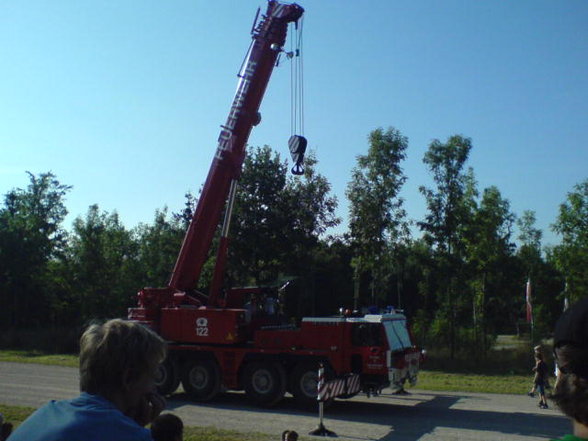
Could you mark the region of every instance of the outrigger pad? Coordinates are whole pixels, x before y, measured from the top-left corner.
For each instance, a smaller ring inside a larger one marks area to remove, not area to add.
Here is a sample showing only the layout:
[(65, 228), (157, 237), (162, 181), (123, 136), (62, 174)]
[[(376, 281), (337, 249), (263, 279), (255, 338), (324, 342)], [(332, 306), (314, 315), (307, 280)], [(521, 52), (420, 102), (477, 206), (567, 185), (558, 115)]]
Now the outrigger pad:
[(307, 140), (305, 137), (298, 135), (292, 135), (288, 142), (289, 148), (293, 162), (294, 162), (294, 166), (291, 170), (293, 174), (300, 175), (304, 172), (302, 165), (307, 145)]

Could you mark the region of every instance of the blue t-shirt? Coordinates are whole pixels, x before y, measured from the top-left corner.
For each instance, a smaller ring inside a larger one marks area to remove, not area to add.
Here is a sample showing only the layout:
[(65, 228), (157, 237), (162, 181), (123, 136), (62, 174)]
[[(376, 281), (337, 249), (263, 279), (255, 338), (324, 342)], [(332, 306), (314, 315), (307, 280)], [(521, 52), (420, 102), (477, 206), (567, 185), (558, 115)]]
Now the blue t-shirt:
[(52, 401), (37, 410), (18, 427), (9, 437), (10, 441), (152, 441), (150, 431), (142, 427), (132, 419), (126, 416), (112, 403), (101, 396), (83, 393), (78, 397), (72, 400)]

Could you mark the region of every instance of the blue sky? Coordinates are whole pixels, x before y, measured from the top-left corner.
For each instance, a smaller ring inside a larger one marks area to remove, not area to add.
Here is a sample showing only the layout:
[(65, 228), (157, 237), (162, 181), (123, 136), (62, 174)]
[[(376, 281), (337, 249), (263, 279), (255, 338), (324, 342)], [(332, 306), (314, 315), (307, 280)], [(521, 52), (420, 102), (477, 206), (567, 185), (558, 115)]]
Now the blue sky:
[[(410, 218), (418, 220), (425, 214), (425, 202), (417, 187), (432, 184), (421, 158), (432, 140), (459, 134), (472, 138), (474, 147), (468, 164), (473, 168), (481, 189), (495, 184), (518, 216), (526, 209), (537, 211), (537, 226), (544, 231), (544, 245), (559, 241), (549, 228), (568, 192), (588, 176), (588, 4), (585, 0), (549, 1), (541, 0), (489, 1), (300, 0), (305, 9), (304, 32), (305, 135), (318, 158), (320, 171), (330, 182), (339, 202), (339, 216), (347, 218), (345, 189), (357, 155), (367, 152), (367, 133), (376, 128), (394, 126), (410, 139), (404, 169), (408, 179), (403, 192)], [(258, 5), (265, 9), (263, 0), (217, 1), (185, 0), (157, 1), (29, 0), (3, 3), (0, 14), (0, 194), (28, 184), (27, 170), (35, 174), (51, 170), (63, 184), (74, 185), (65, 202), (70, 212), (65, 227), (95, 203), (108, 212), (117, 211), (127, 227), (152, 221), (155, 210), (167, 205), (173, 212), (182, 209), (186, 190), (196, 193), (206, 177), (221, 123), (225, 120), (236, 87), (236, 75), (250, 41), (249, 32)], [(261, 108), (263, 120), (250, 136), (250, 146), (269, 145), (286, 157), (290, 125), (290, 70), (286, 63), (275, 70)]]

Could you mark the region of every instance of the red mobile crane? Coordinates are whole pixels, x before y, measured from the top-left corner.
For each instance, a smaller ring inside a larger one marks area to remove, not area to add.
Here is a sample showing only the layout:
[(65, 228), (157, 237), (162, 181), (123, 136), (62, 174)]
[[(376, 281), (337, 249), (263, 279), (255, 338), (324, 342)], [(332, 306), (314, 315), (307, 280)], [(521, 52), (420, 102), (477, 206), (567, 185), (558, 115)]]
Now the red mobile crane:
[[(269, 0), (266, 13), (258, 23), (256, 17), (252, 32), (253, 41), (240, 71), (237, 89), (226, 122), (222, 125), (215, 154), (194, 214), (187, 231), (168, 286), (164, 288), (144, 288), (138, 294), (138, 306), (129, 310), (129, 319), (139, 321), (153, 328), (169, 343), (169, 356), (160, 368), (157, 384), (161, 393), (168, 394), (176, 390), (181, 381), (184, 390), (196, 400), (205, 401), (214, 398), (222, 389), (245, 390), (247, 396), (259, 405), (274, 405), (289, 391), (299, 401), (305, 403), (316, 401), (317, 372), (319, 364), (324, 364), (327, 378), (337, 378), (352, 373), (359, 375), (362, 390), (375, 394), (391, 384), (401, 387), (405, 380), (415, 382), (420, 354), (413, 344), (406, 325), (406, 318), (399, 312), (361, 317), (303, 318), (300, 327), (281, 324), (269, 298), (252, 310), (246, 308), (245, 301), (248, 297), (261, 298), (262, 292), (260, 288), (235, 288), (223, 290), (222, 285), (228, 245), (228, 232), (236, 185), (244, 161), (246, 145), (251, 129), (262, 120), (258, 111), (273, 68), (285, 42), (288, 24), (299, 20), (305, 10), (298, 5)], [(195, 290), (224, 206), (225, 214), (214, 272), (208, 296)], [(300, 174), (306, 140), (295, 135), (289, 142), (295, 165), (293, 172)]]

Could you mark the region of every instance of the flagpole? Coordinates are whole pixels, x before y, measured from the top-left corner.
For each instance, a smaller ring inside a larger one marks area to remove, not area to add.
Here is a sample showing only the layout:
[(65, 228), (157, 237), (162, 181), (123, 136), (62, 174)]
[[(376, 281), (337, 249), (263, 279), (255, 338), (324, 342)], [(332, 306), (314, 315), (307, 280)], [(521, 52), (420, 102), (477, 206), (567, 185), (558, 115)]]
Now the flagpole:
[(531, 332), (531, 339), (532, 345), (534, 342), (534, 320), (532, 308), (532, 288), (530, 274), (526, 284), (526, 312), (527, 312), (526, 316), (527, 320), (530, 324)]

